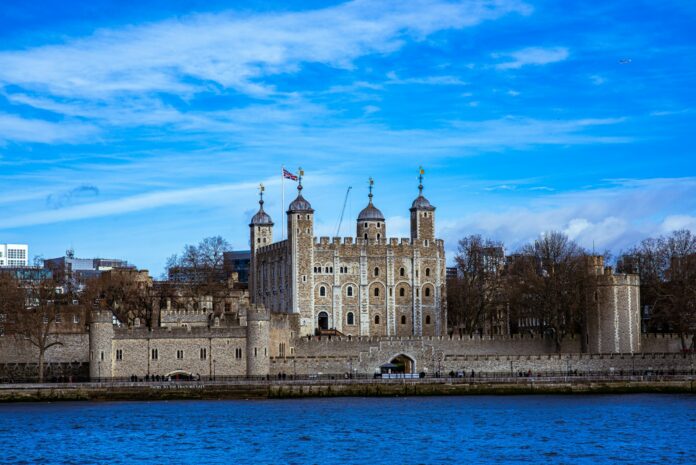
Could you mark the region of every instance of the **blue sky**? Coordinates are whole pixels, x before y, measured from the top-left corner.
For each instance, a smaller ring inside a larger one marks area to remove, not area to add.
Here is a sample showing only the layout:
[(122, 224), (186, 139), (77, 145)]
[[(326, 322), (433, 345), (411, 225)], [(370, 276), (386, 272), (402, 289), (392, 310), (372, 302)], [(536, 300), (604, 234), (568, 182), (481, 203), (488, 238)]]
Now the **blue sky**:
[[(562, 230), (584, 246), (617, 252), (646, 237), (685, 227), (696, 231), (696, 87), (696, 3), (689, 1), (446, 1), (440, 0), (324, 2), (241, 2), (140, 0), (135, 6), (116, 1), (3, 1), (0, 18), (0, 242), (28, 242), (32, 255), (59, 256), (72, 246), (78, 255), (124, 258), (159, 275), (167, 256), (204, 237), (221, 234), (237, 249), (248, 248), (248, 220), (256, 209), (256, 184), (267, 184), (266, 208), (280, 226), (280, 166), (305, 168), (305, 194), (316, 210), (316, 235), (334, 235), (345, 191), (353, 186), (341, 235), (354, 234), (354, 218), (366, 202), (368, 176), (375, 177), (375, 203), (386, 214), (389, 236), (408, 236), (408, 209), (417, 192), (418, 166), (426, 168), (425, 194), (437, 208), (438, 235), (445, 239), (450, 259), (460, 237), (476, 232), (501, 240), (512, 250), (547, 230)], [(293, 186), (286, 183), (286, 202), (293, 197)]]

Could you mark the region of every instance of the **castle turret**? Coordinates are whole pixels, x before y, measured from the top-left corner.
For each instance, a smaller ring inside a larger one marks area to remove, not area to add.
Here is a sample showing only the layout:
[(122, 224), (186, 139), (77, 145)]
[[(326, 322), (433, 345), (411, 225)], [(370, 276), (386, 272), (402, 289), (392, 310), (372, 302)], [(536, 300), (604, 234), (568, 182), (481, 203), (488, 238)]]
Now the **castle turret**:
[(113, 315), (111, 311), (105, 310), (100, 310), (91, 312), (91, 319), (89, 327), (90, 363), (90, 378), (95, 379), (112, 377), (112, 342), (114, 335)]
[(369, 183), (368, 205), (361, 211), (357, 219), (357, 238), (365, 240), (378, 240), (386, 237), (386, 225), (384, 216), (380, 210), (373, 205), (373, 193), (372, 193), (374, 182), (372, 178), (370, 178)]
[(257, 249), (269, 245), (273, 242), (273, 223), (271, 217), (264, 211), (263, 204), (264, 206), (263, 194), (265, 189), (262, 183), (259, 187), (259, 211), (253, 216), (249, 225), (250, 229), (250, 236), (251, 272), (249, 278), (249, 293), (253, 302), (260, 302), (262, 289), (260, 287), (262, 281), (258, 275), (261, 269), (257, 265)]
[(611, 267), (606, 267), (603, 274), (596, 274), (596, 288), (591, 300), (587, 316), (586, 340), (589, 353), (635, 353), (641, 351), (640, 310), (640, 284), (638, 275), (626, 274), (613, 274)]
[(256, 304), (250, 306), (247, 312), (247, 336), (246, 340), (247, 344), (246, 350), (247, 354), (247, 375), (255, 377), (268, 375), (270, 370), (269, 337), (270, 314), (262, 304)]
[(429, 243), (433, 241), (435, 237), (435, 207), (431, 205), (429, 201), (422, 195), (423, 187), (423, 177), (424, 171), (421, 167), (419, 178), (419, 196), (414, 200), (410, 209), (411, 231), (411, 237), (412, 241), (423, 241), (423, 243)]
[(298, 179), (298, 195), (290, 204), (287, 213), (288, 239), (291, 252), (291, 279), (292, 291), (291, 313), (300, 313), (301, 329), (303, 335), (313, 334), (315, 317), (313, 313), (312, 298), (313, 276), (312, 270), (314, 245), (313, 226), (314, 211), (309, 203), (302, 195), (302, 180), (304, 173), (300, 167)]

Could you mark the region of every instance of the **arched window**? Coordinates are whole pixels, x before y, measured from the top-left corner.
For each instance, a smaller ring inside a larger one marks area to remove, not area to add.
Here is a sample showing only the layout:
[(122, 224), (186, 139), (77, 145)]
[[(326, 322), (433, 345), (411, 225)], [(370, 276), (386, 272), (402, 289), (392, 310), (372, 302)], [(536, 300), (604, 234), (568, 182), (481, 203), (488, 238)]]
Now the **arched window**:
[(353, 288), (352, 286), (348, 286), (347, 289), (347, 295), (348, 297), (352, 297), (353, 295)]
[(379, 315), (375, 315), (374, 319), (374, 323), (376, 324), (380, 324), (380, 317)]
[(400, 297), (404, 297), (405, 295), (405, 288), (401, 287), (399, 290), (399, 295)]
[(377, 238), (379, 241), (380, 237), (380, 234), (377, 234)]
[(426, 325), (430, 325), (431, 323), (431, 319), (430, 315), (427, 315), (425, 321)]
[(431, 293), (430, 288), (428, 287), (426, 287), (424, 291), (424, 295), (427, 297), (430, 297)]
[(326, 288), (323, 286), (321, 286), (320, 289), (320, 296), (324, 297), (325, 295), (326, 297)]
[(379, 276), (379, 269), (380, 268), (376, 267), (374, 269), (374, 276)]
[(364, 235), (364, 239), (367, 240), (368, 239), (368, 235), (366, 232)]
[(426, 278), (427, 277), (431, 276), (430, 275), (430, 268), (426, 268), (425, 271)]
[(348, 312), (347, 315), (347, 324), (350, 325), (354, 325), (354, 313), (352, 312)]
[(407, 319), (405, 315), (402, 315), (401, 318), (401, 324), (404, 325), (407, 323)]
[(404, 277), (405, 275), (405, 269), (402, 267), (399, 272), (401, 277)]
[(376, 287), (374, 289), (374, 296), (377, 297), (379, 296), (379, 289), (380, 288)]

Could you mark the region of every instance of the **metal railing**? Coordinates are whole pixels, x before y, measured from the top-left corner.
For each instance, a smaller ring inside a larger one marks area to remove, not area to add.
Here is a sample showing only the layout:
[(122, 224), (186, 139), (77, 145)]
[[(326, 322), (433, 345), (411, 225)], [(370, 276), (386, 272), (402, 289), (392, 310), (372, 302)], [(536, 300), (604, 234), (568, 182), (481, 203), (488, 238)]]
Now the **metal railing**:
[(225, 386), (249, 386), (262, 387), (278, 385), (328, 385), (393, 384), (484, 384), (493, 385), (514, 384), (518, 385), (555, 384), (569, 384), (647, 382), (695, 381), (696, 377), (693, 372), (681, 370), (663, 370), (661, 371), (646, 371), (624, 374), (618, 374), (606, 371), (579, 373), (545, 372), (528, 376), (510, 375), (510, 373), (483, 373), (472, 376), (425, 376), (417, 378), (384, 378), (374, 375), (361, 374), (354, 376), (324, 374), (315, 376), (309, 375), (280, 377), (275, 376), (261, 377), (222, 377), (194, 379), (169, 379), (151, 380), (139, 379), (135, 381), (129, 378), (109, 378), (62, 382), (49, 382), (39, 383), (28, 380), (15, 380), (10, 383), (0, 383), (0, 390), (15, 389), (65, 388), (69, 389), (113, 387), (136, 388), (148, 387), (157, 388), (176, 386), (181, 388), (190, 387)]

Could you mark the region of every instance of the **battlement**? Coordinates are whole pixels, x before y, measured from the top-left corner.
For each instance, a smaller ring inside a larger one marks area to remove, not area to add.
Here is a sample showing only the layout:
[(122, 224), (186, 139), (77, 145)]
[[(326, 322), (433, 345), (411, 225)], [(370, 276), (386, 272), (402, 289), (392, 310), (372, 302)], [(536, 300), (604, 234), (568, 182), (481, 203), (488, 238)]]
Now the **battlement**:
[(154, 328), (150, 330), (145, 327), (122, 327), (114, 328), (114, 340), (135, 339), (180, 339), (203, 338), (246, 338), (246, 327), (188, 327), (162, 327)]
[(270, 311), (262, 304), (255, 304), (257, 305), (250, 306), (247, 311), (247, 321), (270, 321)]
[[(362, 238), (321, 236), (312, 238), (314, 246), (325, 250), (351, 251), (355, 252), (366, 246), (382, 246), (386, 248), (401, 249), (409, 249), (418, 244), (409, 238), (397, 238), (393, 237), (389, 238), (371, 239), (367, 240)], [(430, 243), (430, 247), (435, 247), (444, 248), (444, 240), (438, 239)], [(275, 250), (267, 246), (259, 249), (260, 251)]]
[(603, 286), (640, 286), (640, 279), (638, 275), (632, 274), (618, 274), (614, 273), (611, 267), (606, 267), (604, 273), (604, 274), (598, 276), (598, 285)]
[(287, 250), (288, 240), (286, 240), (275, 242), (258, 248), (256, 253), (264, 253), (276, 251)]

